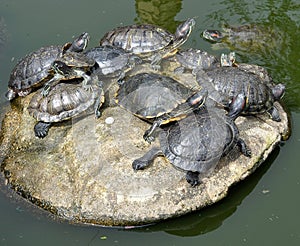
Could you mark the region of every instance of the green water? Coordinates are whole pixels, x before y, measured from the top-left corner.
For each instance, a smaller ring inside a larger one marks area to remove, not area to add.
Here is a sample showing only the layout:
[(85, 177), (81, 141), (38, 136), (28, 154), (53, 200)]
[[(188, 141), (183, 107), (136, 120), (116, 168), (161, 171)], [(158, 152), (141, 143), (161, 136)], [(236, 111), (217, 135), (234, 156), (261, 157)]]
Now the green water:
[[(291, 115), (292, 135), (289, 140), (277, 147), (266, 162), (251, 176), (231, 189), (229, 196), (213, 206), (177, 219), (142, 228), (125, 229), (72, 225), (62, 221), (24, 201), (5, 187), (1, 178), (0, 193), (0, 245), (137, 245), (280, 245), (300, 245), (300, 218), (299, 214), (300, 200), (300, 131), (298, 126), (300, 122), (300, 65), (300, 9), (299, 0), (289, 1), (277, 1), (265, 0), (253, 1), (231, 0), (213, 0), (209, 1), (199, 0), (174, 0), (170, 1), (164, 0), (149, 1), (145, 0), (73, 1), (60, 0), (42, 1), (0, 0), (0, 27), (7, 30), (0, 32), (0, 89), (1, 117), (5, 106), (10, 107), (4, 98), (10, 71), (18, 59), (44, 45), (55, 44), (62, 44), (86, 30), (91, 36), (89, 47), (96, 46), (102, 35), (107, 31), (119, 25), (148, 22), (160, 25), (173, 32), (179, 22), (189, 17), (197, 16), (197, 24), (186, 46), (203, 49), (216, 55), (228, 50), (213, 50), (210, 44), (203, 41), (200, 37), (200, 32), (206, 28), (219, 28), (223, 22), (235, 25), (251, 23), (258, 23), (277, 32), (275, 43), (266, 43), (265, 48), (257, 51), (237, 52), (238, 61), (255, 63), (265, 66), (276, 81), (286, 83), (287, 91), (283, 101)], [(3, 32), (7, 37), (1, 37)]]

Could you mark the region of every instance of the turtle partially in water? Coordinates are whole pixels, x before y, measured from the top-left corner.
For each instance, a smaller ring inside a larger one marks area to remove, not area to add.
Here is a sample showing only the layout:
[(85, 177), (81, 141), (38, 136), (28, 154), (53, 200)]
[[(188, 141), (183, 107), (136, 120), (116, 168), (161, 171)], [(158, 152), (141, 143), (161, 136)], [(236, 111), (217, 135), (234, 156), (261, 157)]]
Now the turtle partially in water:
[(161, 125), (186, 117), (188, 113), (203, 105), (207, 96), (207, 91), (203, 90), (195, 91), (182, 85), (181, 83), (169, 77), (154, 73), (140, 73), (131, 77), (121, 84), (116, 96), (116, 101), (119, 105), (135, 115), (152, 123), (152, 125), (145, 133), (143, 137), (146, 141), (151, 142), (154, 140), (154, 130)]
[(132, 166), (134, 170), (142, 170), (149, 166), (157, 156), (164, 156), (169, 160), (171, 164), (180, 169), (186, 171), (186, 179), (189, 184), (194, 187), (201, 183), (199, 176), (202, 178), (209, 174), (216, 166), (222, 156), (227, 154), (233, 148), (238, 145), (240, 150), (245, 156), (250, 157), (252, 153), (243, 140), (239, 136), (239, 131), (232, 118), (229, 118), (222, 110), (215, 107), (210, 108), (203, 106), (196, 110), (185, 118), (163, 127), (159, 134), (160, 147), (154, 147), (141, 157), (133, 161)]
[(244, 69), (235, 67), (221, 67), (211, 70), (203, 72), (202, 71), (198, 72), (196, 77), (198, 84), (208, 90), (210, 98), (212, 98), (229, 109), (229, 115), (236, 116), (242, 113), (246, 115), (252, 115), (267, 112), (275, 122), (281, 120), (277, 109), (274, 105), (274, 102), (280, 100), (285, 91), (285, 86), (282, 84), (273, 85), (272, 81), (266, 81), (266, 77), (259, 75), (259, 70), (255, 73), (251, 72), (251, 69), (255, 70), (256, 66), (245, 66)]
[(108, 32), (104, 36), (100, 41), (100, 45), (110, 45), (122, 48), (127, 51), (131, 52), (147, 60), (151, 61), (151, 64), (154, 69), (158, 69), (161, 67), (159, 65), (162, 58), (166, 57), (175, 53), (180, 46), (185, 43), (191, 33), (193, 28), (195, 24), (195, 20), (193, 18), (189, 18), (184, 22), (177, 27), (175, 34), (173, 34), (159, 27), (153, 25), (147, 24), (134, 25), (119, 27)]
[(47, 96), (46, 98), (38, 91), (33, 96), (27, 109), (30, 115), (32, 116), (38, 121), (34, 127), (35, 135), (40, 138), (43, 138), (47, 136), (50, 127), (54, 122), (59, 122), (73, 118), (94, 107), (94, 113), (97, 118), (101, 116), (100, 108), (104, 100), (104, 93), (102, 87), (95, 80), (91, 85), (91, 90), (86, 90), (81, 86), (82, 81), (78, 79), (75, 81), (70, 81), (70, 83), (60, 83), (54, 86)]
[(46, 83), (47, 81), (51, 79), (53, 75), (49, 74), (49, 70), (53, 62), (61, 57), (63, 53), (74, 52), (79, 52), (83, 51), (86, 47), (89, 39), (89, 35), (84, 32), (71, 43), (67, 43), (63, 46), (58, 45), (54, 45), (43, 47), (27, 55), (22, 59), (18, 62), (11, 72), (10, 77), (8, 84), (8, 90), (5, 96), (9, 101), (16, 97), (16, 95), (23, 96), (28, 95), (31, 91), (40, 87)]
[(246, 24), (238, 26), (233, 26), (225, 25), (221, 31), (217, 30), (207, 29), (202, 32), (203, 39), (214, 43), (213, 47), (216, 49), (221, 48), (227, 48), (231, 50), (241, 51), (247, 53), (252, 52), (264, 52), (268, 49), (270, 51), (278, 46), (282, 39), (280, 32), (276, 30), (269, 26), (260, 24)]

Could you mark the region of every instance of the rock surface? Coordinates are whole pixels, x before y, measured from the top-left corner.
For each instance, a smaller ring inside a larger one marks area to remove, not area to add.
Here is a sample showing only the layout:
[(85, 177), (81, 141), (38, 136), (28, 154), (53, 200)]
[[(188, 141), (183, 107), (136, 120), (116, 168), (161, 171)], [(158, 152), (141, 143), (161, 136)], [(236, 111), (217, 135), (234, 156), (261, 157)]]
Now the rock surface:
[[(280, 104), (276, 103), (279, 110), (282, 122), (274, 122), (266, 115), (261, 115), (257, 117), (239, 117), (236, 122), (240, 130), (240, 134), (252, 151), (252, 158), (248, 158), (240, 154), (237, 149), (232, 150), (227, 156), (221, 159), (216, 169), (209, 177), (205, 178), (200, 186), (193, 188), (186, 182), (184, 172), (176, 169), (163, 157), (156, 158), (152, 166), (142, 171), (134, 171), (131, 165), (132, 161), (145, 153), (152, 146), (144, 141), (142, 136), (149, 124), (137, 118), (118, 106), (104, 107), (101, 118), (97, 119), (92, 114), (70, 121), (57, 124), (50, 128), (48, 136), (44, 139), (39, 139), (34, 136), (33, 128), (35, 121), (28, 113), (26, 108), (30, 100), (31, 94), (25, 98), (18, 98), (13, 102), (2, 123), (2, 128), (0, 138), (0, 156), (1, 166), (9, 185), (19, 193), (37, 205), (61, 217), (74, 222), (90, 223), (111, 226), (138, 225), (150, 223), (185, 214), (215, 203), (226, 196), (230, 186), (242, 180), (254, 171), (263, 162), (278, 143), (289, 135), (288, 118)], [(152, 145), (159, 144), (155, 141)]]

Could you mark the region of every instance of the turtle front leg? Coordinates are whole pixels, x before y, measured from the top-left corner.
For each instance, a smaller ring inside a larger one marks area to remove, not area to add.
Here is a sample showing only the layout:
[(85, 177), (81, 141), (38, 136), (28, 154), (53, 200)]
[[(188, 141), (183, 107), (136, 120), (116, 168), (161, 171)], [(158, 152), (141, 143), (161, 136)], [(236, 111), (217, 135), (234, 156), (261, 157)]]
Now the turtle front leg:
[(63, 75), (57, 73), (57, 74), (53, 75), (55, 76), (49, 80), (49, 81), (45, 83), (41, 91), (41, 93), (44, 97), (48, 95), (52, 88), (58, 84), (62, 78), (64, 78), (64, 76), (61, 76)]
[(199, 172), (187, 171), (186, 176), (186, 181), (193, 187), (194, 187), (200, 184), (201, 183), (199, 179)]
[(281, 120), (280, 115), (278, 109), (274, 106), (272, 106), (267, 112), (270, 116), (273, 121), (280, 122)]
[(153, 70), (157, 71), (161, 69), (161, 68), (160, 64), (163, 56), (162, 55), (158, 53), (159, 54), (156, 54), (152, 57), (151, 66)]
[(246, 144), (240, 137), (237, 141), (237, 144), (239, 148), (241, 153), (247, 157), (251, 157), (252, 154), (250, 149)]
[(47, 122), (45, 122), (39, 121), (34, 127), (35, 136), (39, 138), (43, 138), (47, 136), (48, 134), (49, 129), (51, 125), (51, 123)]
[(101, 113), (100, 109), (102, 105), (104, 102), (104, 95), (100, 95), (100, 97), (99, 95), (94, 105), (94, 109), (95, 117), (98, 118), (100, 117), (102, 113)]
[(156, 147), (151, 149), (141, 157), (133, 161), (132, 166), (134, 170), (142, 170), (149, 166), (154, 160), (157, 156), (159, 156), (163, 155), (163, 154), (160, 148)]
[(148, 130), (146, 130), (143, 136), (144, 140), (148, 142), (149, 143), (153, 142), (155, 140), (154, 133), (155, 129), (161, 125), (164, 120), (160, 118), (159, 118), (155, 120), (152, 125)]
[(88, 83), (92, 80), (91, 77), (84, 72), (82, 71), (78, 71), (77, 73), (83, 78), (82, 87), (86, 90), (88, 91), (92, 89), (92, 85)]

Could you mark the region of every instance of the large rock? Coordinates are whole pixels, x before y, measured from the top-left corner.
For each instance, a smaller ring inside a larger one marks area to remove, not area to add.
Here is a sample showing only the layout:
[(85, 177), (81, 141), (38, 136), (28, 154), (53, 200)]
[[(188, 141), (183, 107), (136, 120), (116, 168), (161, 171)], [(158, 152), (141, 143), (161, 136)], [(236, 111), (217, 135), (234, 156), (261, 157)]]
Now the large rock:
[[(2, 124), (0, 155), (1, 165), (8, 182), (14, 189), (32, 202), (62, 217), (75, 222), (81, 222), (105, 225), (135, 225), (144, 224), (182, 215), (214, 203), (225, 197), (230, 186), (242, 180), (250, 174), (263, 162), (278, 143), (289, 135), (288, 120), (287, 115), (278, 103), (276, 104), (280, 112), (282, 122), (274, 122), (266, 115), (261, 115), (257, 117), (239, 117), (236, 122), (240, 130), (240, 134), (252, 151), (252, 159), (241, 155), (236, 148), (225, 157), (221, 159), (216, 169), (209, 177), (205, 178), (200, 186), (193, 188), (186, 182), (184, 172), (176, 169), (163, 157), (156, 158), (152, 166), (142, 171), (134, 171), (131, 165), (132, 161), (142, 155), (158, 142), (151, 145), (145, 142), (142, 137), (149, 124), (133, 116), (123, 109), (116, 106), (106, 107), (103, 111), (102, 117), (96, 120), (93, 115), (89, 115), (53, 126), (45, 139), (39, 139), (34, 136), (33, 127), (36, 121), (29, 116), (26, 107), (32, 95), (30, 95), (24, 99), (18, 98), (7, 113)], [(112, 93), (107, 97), (113, 97)], [(113, 123), (108, 121), (114, 119)]]

